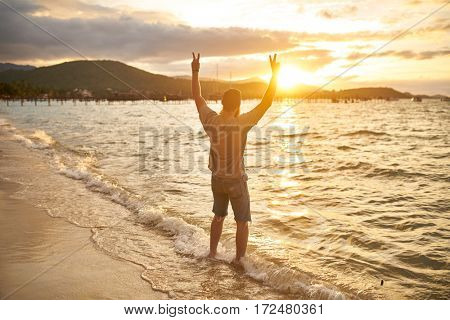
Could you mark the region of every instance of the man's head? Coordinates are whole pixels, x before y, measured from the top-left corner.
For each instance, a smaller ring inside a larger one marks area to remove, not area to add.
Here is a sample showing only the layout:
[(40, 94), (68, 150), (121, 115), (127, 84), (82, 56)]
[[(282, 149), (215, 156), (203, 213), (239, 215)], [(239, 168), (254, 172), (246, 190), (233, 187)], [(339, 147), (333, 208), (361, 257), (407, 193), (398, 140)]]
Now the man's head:
[(225, 112), (232, 113), (236, 116), (239, 115), (240, 111), (241, 97), (241, 93), (239, 90), (235, 89), (229, 89), (223, 94), (222, 101), (223, 109)]

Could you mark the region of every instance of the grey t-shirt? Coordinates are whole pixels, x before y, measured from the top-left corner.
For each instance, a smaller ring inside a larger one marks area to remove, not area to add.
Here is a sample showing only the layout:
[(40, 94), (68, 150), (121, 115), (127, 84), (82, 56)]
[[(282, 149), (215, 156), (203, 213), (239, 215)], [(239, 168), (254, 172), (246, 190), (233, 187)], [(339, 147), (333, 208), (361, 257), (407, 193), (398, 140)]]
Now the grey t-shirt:
[(264, 113), (260, 111), (256, 108), (237, 117), (226, 117), (222, 114), (218, 114), (212, 110), (205, 104), (198, 108), (200, 120), (211, 142), (209, 161), (209, 168), (214, 176), (224, 178), (240, 178), (246, 174), (243, 157), (247, 139), (247, 135), (250, 129), (257, 123)]

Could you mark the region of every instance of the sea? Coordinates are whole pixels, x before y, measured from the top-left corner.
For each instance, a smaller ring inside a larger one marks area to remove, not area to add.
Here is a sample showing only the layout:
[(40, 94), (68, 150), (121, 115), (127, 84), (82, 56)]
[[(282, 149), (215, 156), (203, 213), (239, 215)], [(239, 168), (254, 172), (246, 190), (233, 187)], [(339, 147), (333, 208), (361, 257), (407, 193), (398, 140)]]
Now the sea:
[[(24, 199), (46, 210), (48, 214), (92, 231), (91, 240), (97, 249), (115, 258), (128, 261), (142, 267), (141, 279), (154, 289), (165, 292), (173, 299), (450, 299), (450, 103), (430, 99), (419, 103), (406, 100), (338, 103), (285, 100), (276, 102), (249, 134), (245, 153), (252, 217), (247, 255), (240, 270), (231, 264), (235, 250), (235, 223), (230, 206), (216, 260), (207, 259), (212, 211), (211, 174), (208, 168), (209, 140), (200, 123), (193, 101), (171, 102), (135, 101), (116, 102), (50, 101), (0, 102), (0, 131), (39, 164), (20, 169), (18, 163), (0, 170), (2, 177), (21, 183), (24, 187), (20, 194)], [(257, 100), (245, 100), (241, 108), (244, 113), (258, 104)], [(210, 102), (209, 107), (220, 112), (220, 102)]]

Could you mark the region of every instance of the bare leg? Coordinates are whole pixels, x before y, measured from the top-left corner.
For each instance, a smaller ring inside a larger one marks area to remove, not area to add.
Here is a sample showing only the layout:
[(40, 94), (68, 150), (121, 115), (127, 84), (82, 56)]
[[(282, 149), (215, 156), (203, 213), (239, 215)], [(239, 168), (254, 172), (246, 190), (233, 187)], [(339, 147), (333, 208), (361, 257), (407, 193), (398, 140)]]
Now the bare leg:
[(248, 222), (240, 221), (236, 221), (237, 225), (236, 236), (236, 256), (233, 262), (239, 265), (241, 257), (245, 256), (247, 246), (248, 238), (249, 233)]
[(219, 216), (215, 215), (211, 223), (210, 240), (210, 251), (208, 257), (213, 258), (214, 258), (217, 253), (217, 249), (218, 243), (220, 239), (223, 227), (224, 217)]

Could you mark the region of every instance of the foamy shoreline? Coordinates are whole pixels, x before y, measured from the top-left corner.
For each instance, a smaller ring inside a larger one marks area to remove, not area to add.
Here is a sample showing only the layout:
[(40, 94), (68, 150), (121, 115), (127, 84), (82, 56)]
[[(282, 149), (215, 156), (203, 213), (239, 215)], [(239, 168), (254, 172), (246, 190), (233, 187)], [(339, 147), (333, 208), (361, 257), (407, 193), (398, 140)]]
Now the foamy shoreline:
[[(25, 187), (0, 176), (0, 217), (2, 221), (0, 225), (0, 237), (3, 248), (0, 252), (0, 296), (4, 299), (168, 299), (166, 294), (152, 290), (151, 286), (141, 278), (142, 268), (129, 262), (115, 259), (97, 249), (91, 239), (91, 230), (87, 228), (81, 228), (61, 219), (52, 218), (43, 209), (34, 207), (25, 200), (16, 198), (15, 194)], [(0, 165), (5, 165), (5, 161), (21, 161), (20, 154), (14, 154), (8, 146), (8, 142), (0, 139)]]

